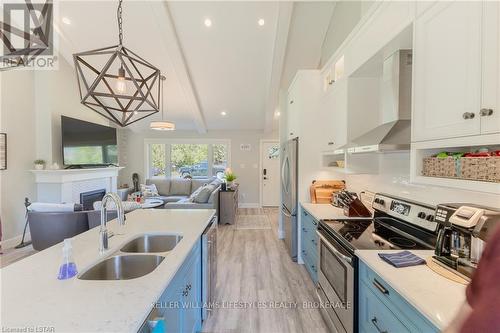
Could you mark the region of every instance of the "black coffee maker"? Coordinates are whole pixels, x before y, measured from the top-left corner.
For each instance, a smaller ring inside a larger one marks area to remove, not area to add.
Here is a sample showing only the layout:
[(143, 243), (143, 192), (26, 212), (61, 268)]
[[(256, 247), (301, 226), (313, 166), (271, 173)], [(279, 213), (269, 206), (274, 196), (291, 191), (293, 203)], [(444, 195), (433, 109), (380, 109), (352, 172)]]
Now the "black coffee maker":
[(496, 209), (470, 204), (441, 204), (436, 207), (435, 219), (440, 225), (435, 251), (433, 258), (435, 262), (467, 280), (470, 280), (476, 268), (487, 240), (493, 231), (500, 223), (500, 211)]

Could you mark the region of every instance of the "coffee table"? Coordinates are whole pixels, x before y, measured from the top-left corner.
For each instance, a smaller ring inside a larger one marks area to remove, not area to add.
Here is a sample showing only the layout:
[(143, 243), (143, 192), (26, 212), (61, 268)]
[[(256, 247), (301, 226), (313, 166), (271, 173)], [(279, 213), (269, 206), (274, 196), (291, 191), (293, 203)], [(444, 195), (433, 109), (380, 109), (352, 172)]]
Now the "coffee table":
[(144, 203), (142, 203), (140, 204), (142, 209), (155, 208), (164, 205), (164, 201), (160, 199), (148, 198), (150, 199), (145, 199)]

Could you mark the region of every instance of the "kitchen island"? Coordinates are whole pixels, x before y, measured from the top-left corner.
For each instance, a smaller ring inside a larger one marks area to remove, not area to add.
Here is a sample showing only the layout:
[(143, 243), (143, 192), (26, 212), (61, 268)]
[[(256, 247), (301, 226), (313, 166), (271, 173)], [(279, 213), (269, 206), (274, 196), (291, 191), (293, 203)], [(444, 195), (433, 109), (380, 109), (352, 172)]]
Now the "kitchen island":
[(137, 332), (160, 297), (172, 280), (192, 250), (199, 242), (201, 235), (215, 214), (215, 210), (137, 210), (127, 214), (126, 225), (120, 228), (115, 220), (108, 222), (108, 232), (116, 234), (109, 241), (109, 250), (101, 256), (98, 250), (98, 227), (77, 236), (73, 238), (73, 257), (80, 273), (84, 272), (102, 259), (118, 251), (124, 244), (140, 235), (149, 234), (178, 234), (183, 238), (172, 251), (164, 254), (165, 258), (154, 271), (141, 277), (128, 280), (82, 280), (75, 277), (68, 280), (58, 280), (57, 276), (62, 257), (62, 243), (58, 244), (2, 269), (1, 276), (2, 295), (1, 324), (3, 331), (22, 329), (32, 330), (43, 329), (49, 332)]

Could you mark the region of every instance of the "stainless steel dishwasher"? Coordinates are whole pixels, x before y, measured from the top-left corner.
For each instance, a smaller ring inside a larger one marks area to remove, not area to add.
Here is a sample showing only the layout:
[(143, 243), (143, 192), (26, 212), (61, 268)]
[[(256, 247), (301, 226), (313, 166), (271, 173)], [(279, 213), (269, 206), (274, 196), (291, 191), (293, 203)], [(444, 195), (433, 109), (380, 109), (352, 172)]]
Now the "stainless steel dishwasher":
[(215, 293), (217, 274), (217, 217), (214, 217), (206, 228), (202, 236), (202, 301), (203, 305), (202, 316), (203, 322), (210, 316), (214, 309), (213, 305), (215, 301)]

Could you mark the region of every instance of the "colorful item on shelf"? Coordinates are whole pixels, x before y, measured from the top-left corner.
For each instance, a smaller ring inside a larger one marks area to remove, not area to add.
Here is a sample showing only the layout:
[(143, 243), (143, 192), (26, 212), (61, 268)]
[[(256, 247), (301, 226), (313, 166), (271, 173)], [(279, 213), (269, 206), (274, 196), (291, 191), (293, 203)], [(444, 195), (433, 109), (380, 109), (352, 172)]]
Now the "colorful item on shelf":
[(424, 158), (423, 161), (422, 175), (429, 177), (439, 177), (472, 180), (500, 183), (500, 150), (490, 151), (486, 148), (481, 148), (476, 151), (464, 152), (441, 152), (433, 156)]

